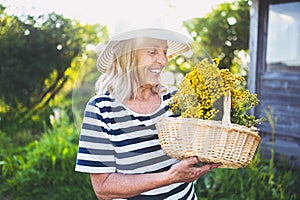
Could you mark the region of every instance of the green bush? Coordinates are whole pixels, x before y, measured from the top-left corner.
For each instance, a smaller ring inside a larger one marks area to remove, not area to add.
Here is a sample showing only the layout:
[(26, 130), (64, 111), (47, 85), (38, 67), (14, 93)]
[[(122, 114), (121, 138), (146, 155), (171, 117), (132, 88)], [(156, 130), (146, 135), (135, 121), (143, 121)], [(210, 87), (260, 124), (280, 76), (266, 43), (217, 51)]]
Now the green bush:
[(70, 199), (74, 200), (79, 199), (95, 199), (94, 195), (88, 174), (78, 173), (74, 171), (78, 141), (78, 134), (73, 124), (68, 122), (64, 116), (59, 123), (54, 124), (54, 128), (44, 133), (40, 139), (30, 143), (23, 148), (22, 151), (18, 151), (2, 160), (1, 172), (3, 176), (1, 179), (0, 199), (32, 200), (33, 199), (47, 200), (51, 199)]
[[(61, 116), (60, 121), (53, 124), (53, 129), (49, 129), (38, 139), (34, 140), (30, 133), (21, 131), (12, 138), (6, 136), (4, 132), (0, 132), (0, 199), (11, 200), (30, 200), (35, 199), (46, 200), (66, 199), (79, 200), (86, 200), (96, 199), (90, 181), (88, 174), (74, 172), (79, 134), (76, 130), (73, 122), (68, 121), (66, 116)], [(199, 199), (243, 199), (247, 200), (258, 199), (289, 199), (291, 200), (299, 198), (298, 188), (300, 177), (300, 173), (282, 161), (275, 163), (273, 153), (271, 159), (266, 159), (260, 155), (260, 151), (258, 151), (253, 160), (247, 167), (239, 169), (216, 169), (205, 175), (199, 178), (195, 185)], [(31, 141), (25, 146), (24, 141)]]
[(262, 199), (283, 200), (287, 199), (292, 200), (299, 198), (298, 189), (300, 175), (298, 171), (282, 160), (275, 164), (273, 150), (271, 150), (271, 158), (269, 159), (261, 156), (259, 149), (253, 160), (247, 167), (238, 169), (216, 169), (197, 180), (196, 185), (196, 189), (199, 199), (220, 199), (243, 200)]

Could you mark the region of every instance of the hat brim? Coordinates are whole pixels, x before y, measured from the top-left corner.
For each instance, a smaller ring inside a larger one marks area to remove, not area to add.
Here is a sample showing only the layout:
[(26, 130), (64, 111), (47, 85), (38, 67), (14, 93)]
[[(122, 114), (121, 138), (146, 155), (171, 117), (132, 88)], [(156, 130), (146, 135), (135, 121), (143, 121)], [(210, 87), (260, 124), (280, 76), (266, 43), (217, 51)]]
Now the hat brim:
[(140, 37), (145, 37), (157, 39), (166, 40), (168, 44), (167, 56), (169, 60), (170, 59), (182, 54), (192, 54), (190, 46), (193, 40), (189, 37), (177, 32), (171, 30), (154, 28), (148, 28), (144, 29), (140, 29), (120, 33), (110, 38), (109, 42), (105, 48), (100, 54), (97, 60), (97, 69), (101, 72), (105, 72), (111, 65), (115, 59), (114, 49), (118, 44), (121, 41), (127, 40)]

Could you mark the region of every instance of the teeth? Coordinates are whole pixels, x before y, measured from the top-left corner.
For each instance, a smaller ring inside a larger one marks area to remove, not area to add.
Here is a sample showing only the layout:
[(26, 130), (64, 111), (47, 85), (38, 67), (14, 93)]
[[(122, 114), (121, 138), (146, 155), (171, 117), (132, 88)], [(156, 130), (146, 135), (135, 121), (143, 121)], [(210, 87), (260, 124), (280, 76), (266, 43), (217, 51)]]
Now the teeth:
[(160, 74), (161, 70), (157, 69), (151, 69), (150, 72), (153, 73)]

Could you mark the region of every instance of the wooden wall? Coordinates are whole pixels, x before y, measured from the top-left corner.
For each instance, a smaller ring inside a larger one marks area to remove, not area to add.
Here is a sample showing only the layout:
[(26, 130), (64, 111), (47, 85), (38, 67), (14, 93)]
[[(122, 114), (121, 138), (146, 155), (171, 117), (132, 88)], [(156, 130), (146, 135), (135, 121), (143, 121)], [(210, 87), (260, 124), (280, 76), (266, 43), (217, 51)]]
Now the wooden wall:
[[(266, 112), (270, 112), (269, 107), (270, 105), (274, 113), (273, 120), (278, 119), (274, 124), (276, 134), (282, 136), (295, 138), (300, 140), (300, 73), (292, 73), (287, 74), (278, 72), (267, 72), (259, 76), (260, 82), (260, 86), (257, 92), (261, 101), (257, 114), (260, 116), (266, 116)], [(272, 132), (271, 127), (269, 123), (262, 123), (261, 130), (265, 132)]]
[(248, 87), (251, 92), (257, 93), (260, 100), (259, 106), (254, 110), (254, 114), (258, 117), (266, 117), (266, 112), (270, 112), (270, 105), (273, 112), (273, 120), (277, 119), (274, 124), (274, 130), (269, 122), (265, 122), (259, 127), (262, 138), (261, 147), (265, 152), (269, 152), (270, 148), (274, 148), (276, 156), (288, 158), (287, 159), (300, 168), (300, 70), (292, 72), (268, 71), (266, 69), (266, 49), (267, 33), (268, 11), (268, 1), (262, 0), (253, 0), (251, 9), (250, 34), (249, 46), (250, 52), (250, 61), (248, 79)]

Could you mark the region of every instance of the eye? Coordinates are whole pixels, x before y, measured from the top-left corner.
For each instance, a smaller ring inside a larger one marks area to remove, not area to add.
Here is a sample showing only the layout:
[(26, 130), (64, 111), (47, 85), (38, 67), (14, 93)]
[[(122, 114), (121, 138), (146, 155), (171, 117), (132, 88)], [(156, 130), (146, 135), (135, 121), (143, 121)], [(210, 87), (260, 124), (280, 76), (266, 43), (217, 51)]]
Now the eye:
[(157, 50), (153, 49), (149, 50), (148, 49), (148, 53), (151, 55), (156, 55), (157, 54)]

